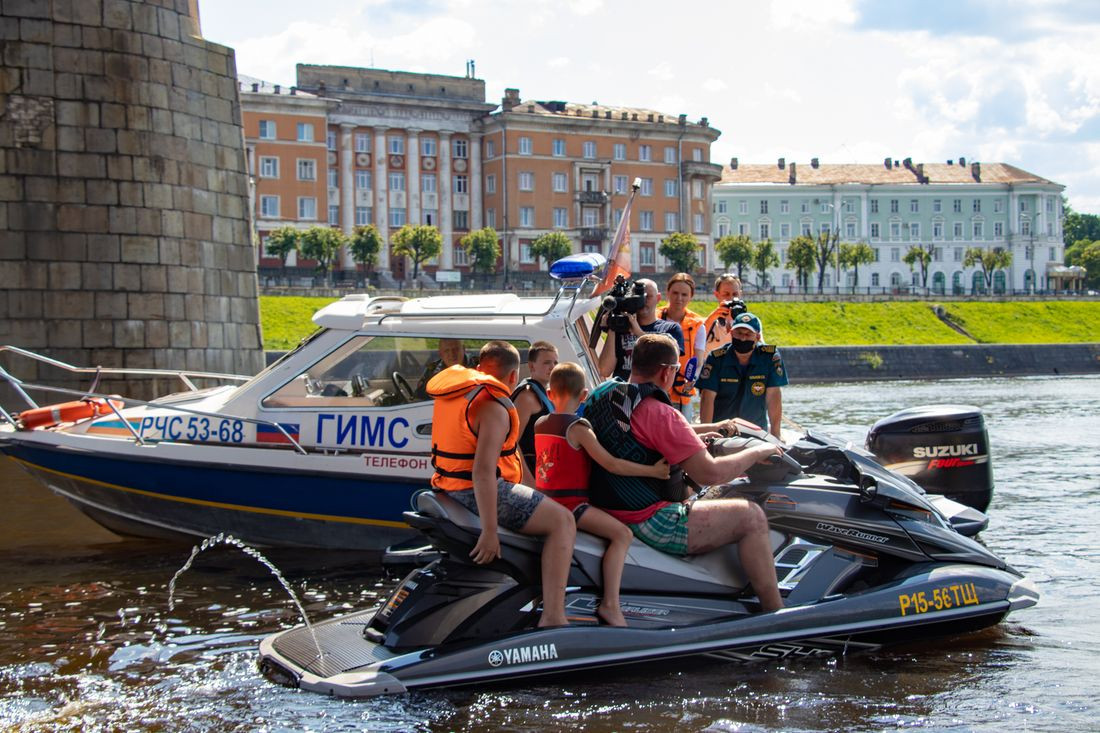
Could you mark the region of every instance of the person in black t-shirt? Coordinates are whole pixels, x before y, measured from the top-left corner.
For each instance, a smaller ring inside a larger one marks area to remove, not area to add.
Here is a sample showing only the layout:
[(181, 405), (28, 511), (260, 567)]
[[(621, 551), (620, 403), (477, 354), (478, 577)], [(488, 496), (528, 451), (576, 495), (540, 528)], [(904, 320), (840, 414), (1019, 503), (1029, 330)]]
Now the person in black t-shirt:
[[(670, 335), (677, 344), (680, 354), (684, 354), (684, 343), (682, 329), (678, 323), (658, 319), (656, 315), (657, 305), (660, 299), (660, 293), (655, 282), (648, 279), (641, 279), (636, 282), (643, 284), (646, 293), (645, 306), (635, 314), (626, 314), (630, 325), (630, 331), (622, 333), (609, 332), (599, 356), (599, 370), (602, 378), (616, 377), (624, 381), (628, 380), (631, 368), (631, 357), (635, 340), (645, 333), (662, 333)], [(606, 321), (599, 326), (606, 328)]]

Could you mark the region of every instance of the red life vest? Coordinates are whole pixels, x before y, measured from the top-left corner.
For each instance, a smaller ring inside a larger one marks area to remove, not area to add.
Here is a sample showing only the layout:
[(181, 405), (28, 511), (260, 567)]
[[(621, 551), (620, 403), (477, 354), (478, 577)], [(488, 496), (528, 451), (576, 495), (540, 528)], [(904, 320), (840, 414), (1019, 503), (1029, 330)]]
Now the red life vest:
[(552, 413), (539, 419), (535, 424), (536, 488), (570, 509), (588, 501), (588, 488), (591, 471), (591, 460), (583, 448), (575, 449), (569, 444), (566, 435), (570, 427), (583, 418), (565, 413)]
[(486, 373), (460, 365), (456, 365), (443, 370), (427, 383), (427, 392), (433, 399), (432, 464), (435, 471), (430, 482), (433, 487), (445, 490), (461, 490), (473, 488), (473, 466), (478, 437), (470, 423), (470, 409), (484, 400), (495, 400), (509, 411), (510, 427), (497, 461), (497, 475), (515, 484), (522, 481), (522, 470), (517, 449), (518, 427), (518, 413), (508, 397), (510, 391), (500, 380)]

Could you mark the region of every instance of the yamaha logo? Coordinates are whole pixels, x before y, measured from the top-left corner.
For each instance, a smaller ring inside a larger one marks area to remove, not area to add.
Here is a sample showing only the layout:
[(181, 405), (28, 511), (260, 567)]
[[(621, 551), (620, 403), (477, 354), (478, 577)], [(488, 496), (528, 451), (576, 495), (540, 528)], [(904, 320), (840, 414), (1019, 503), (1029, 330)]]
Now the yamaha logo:
[(501, 665), (504, 660), (504, 656), (499, 650), (494, 650), (489, 653), (488, 660), (489, 664), (493, 667), (497, 667)]
[(527, 646), (491, 651), (488, 656), (488, 662), (493, 667), (498, 667), (504, 664), (510, 665), (555, 659), (559, 658), (555, 643), (548, 644)]

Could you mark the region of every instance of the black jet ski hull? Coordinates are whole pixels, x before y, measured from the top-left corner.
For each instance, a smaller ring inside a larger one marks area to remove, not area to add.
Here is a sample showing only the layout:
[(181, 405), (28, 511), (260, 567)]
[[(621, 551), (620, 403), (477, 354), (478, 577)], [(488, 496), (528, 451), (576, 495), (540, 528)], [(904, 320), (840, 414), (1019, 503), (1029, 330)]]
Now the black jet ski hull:
[[(274, 680), (311, 691), (344, 697), (359, 697), (401, 693), (409, 690), (493, 682), (699, 655), (731, 661), (744, 662), (792, 657), (818, 658), (876, 649), (887, 644), (916, 641), (971, 631), (997, 624), (1010, 611), (1035, 605), (1038, 595), (1031, 583), (1008, 569), (956, 564), (930, 564), (894, 582), (774, 613), (749, 613), (735, 600), (711, 599), (715, 618), (687, 625), (656, 626), (652, 622), (662, 602), (674, 606), (680, 599), (623, 595), (628, 621), (649, 627), (611, 628), (579, 623), (566, 627), (520, 631), (491, 638), (396, 650), (368, 639), (366, 633), (379, 609), (358, 612), (324, 622), (311, 629), (300, 627), (267, 637), (261, 644), (261, 668)], [(571, 592), (566, 604), (569, 609), (595, 607), (592, 595)], [(650, 619), (632, 618), (631, 608), (649, 610)]]

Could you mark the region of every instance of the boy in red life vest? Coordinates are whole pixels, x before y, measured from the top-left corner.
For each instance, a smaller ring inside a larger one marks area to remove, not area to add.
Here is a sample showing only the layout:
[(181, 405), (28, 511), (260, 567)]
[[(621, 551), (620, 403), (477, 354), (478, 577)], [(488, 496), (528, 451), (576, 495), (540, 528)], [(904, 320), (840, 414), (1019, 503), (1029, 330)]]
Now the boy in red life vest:
[(553, 412), (553, 406), (548, 397), (546, 391), (551, 372), (558, 363), (558, 351), (554, 345), (541, 339), (531, 344), (528, 354), (528, 367), (530, 376), (517, 386), (511, 397), (519, 415), (520, 433), (519, 444), (527, 470), (533, 473), (535, 469), (534, 424), (540, 418)]
[(550, 375), (548, 392), (556, 411), (539, 419), (535, 424), (536, 470), (535, 474), (536, 488), (572, 512), (578, 528), (609, 541), (602, 563), (603, 595), (596, 613), (601, 622), (613, 626), (627, 626), (620, 605), (619, 592), (626, 555), (634, 535), (627, 526), (603, 511), (588, 504), (588, 485), (592, 460), (596, 461), (605, 469), (615, 474), (668, 479), (670, 465), (663, 459), (652, 465), (637, 463), (613, 457), (600, 444), (589, 423), (575, 414), (579, 405), (587, 396), (584, 373), (576, 363), (563, 363), (556, 366)]
[(477, 564), (487, 564), (501, 556), (498, 526), (543, 538), (542, 563), (542, 612), (539, 627), (567, 625), (564, 604), (565, 588), (572, 557), (576, 526), (570, 512), (523, 482), (523, 463), (517, 449), (519, 421), (517, 411), (508, 396), (518, 381), (519, 353), (509, 342), (490, 341), (481, 348), (477, 370), (457, 364), (441, 371), (427, 383), (427, 392), (434, 399), (432, 441), (433, 488), (443, 492), (480, 517), (482, 531), (469, 557)]

